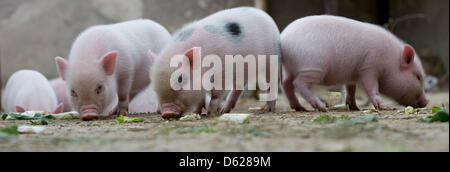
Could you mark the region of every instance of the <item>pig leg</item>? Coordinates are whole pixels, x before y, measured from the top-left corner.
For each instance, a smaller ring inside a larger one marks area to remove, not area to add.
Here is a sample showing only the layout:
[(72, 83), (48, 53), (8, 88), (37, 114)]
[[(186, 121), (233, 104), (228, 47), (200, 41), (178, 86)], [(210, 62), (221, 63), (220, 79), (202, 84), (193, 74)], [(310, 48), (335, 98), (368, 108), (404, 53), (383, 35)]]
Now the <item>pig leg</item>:
[(283, 90), (289, 102), (291, 108), (295, 110), (296, 111), (306, 111), (306, 109), (302, 106), (300, 104), (295, 94), (295, 88), (293, 84), (293, 79), (292, 77), (288, 77), (282, 81), (282, 84)]
[(219, 114), (222, 108), (222, 104), (223, 98), (226, 92), (227, 91), (219, 90), (212, 90), (211, 93), (211, 100), (209, 104), (208, 110), (208, 114)]
[[(271, 101), (266, 101), (266, 104), (265, 111), (270, 112), (275, 112), (276, 106), (276, 99)], [(267, 94), (271, 94), (270, 93), (271, 88), (269, 87), (266, 92)], [(278, 91), (277, 89), (276, 91)]]
[(346, 105), (348, 105), (349, 109), (352, 110), (359, 111), (359, 109), (356, 103), (355, 93), (356, 91), (356, 85), (352, 84), (353, 85), (346, 85)]
[(131, 73), (127, 72), (124, 72), (126, 73), (120, 76), (119, 75), (118, 84), (118, 90), (119, 106), (117, 112), (117, 113), (124, 112), (128, 112), (128, 108), (130, 95), (131, 89), (132, 77), (129, 77), (132, 75), (126, 75)]
[[(273, 101), (267, 101), (266, 104), (266, 110), (269, 112), (275, 112), (276, 106), (276, 100), (271, 100)], [(269, 87), (268, 92), (270, 92), (270, 88)]]
[(227, 113), (228, 113), (235, 107), (236, 103), (240, 96), (243, 91), (244, 90), (232, 90), (227, 99), (224, 107), (220, 112), (220, 114)]
[(373, 105), (376, 109), (383, 110), (387, 109), (387, 107), (382, 104), (382, 100), (380, 96), (379, 95), (379, 90), (378, 81), (375, 74), (367, 73), (369, 74), (365, 74), (361, 75), (361, 81)]
[(317, 79), (320, 75), (320, 73), (314, 72), (305, 72), (305, 75), (302, 75), (298, 76), (296, 80), (294, 80), (293, 84), (295, 87), (300, 93), (314, 108), (319, 110), (323, 112), (326, 112), (327, 110), (324, 103), (311, 91), (311, 87), (314, 82), (315, 84), (315, 81), (319, 81), (322, 79)]
[(203, 107), (204, 109), (206, 105), (205, 104), (205, 100), (204, 98), (201, 102), (196, 108), (193, 113), (198, 114), (202, 114)]

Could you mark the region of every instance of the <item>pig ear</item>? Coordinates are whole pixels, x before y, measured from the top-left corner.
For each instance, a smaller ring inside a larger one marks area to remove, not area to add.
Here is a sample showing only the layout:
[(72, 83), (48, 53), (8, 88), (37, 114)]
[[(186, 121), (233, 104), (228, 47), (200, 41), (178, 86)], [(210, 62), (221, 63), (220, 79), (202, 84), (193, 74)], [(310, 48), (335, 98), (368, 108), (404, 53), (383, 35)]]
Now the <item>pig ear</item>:
[(191, 49), (186, 52), (185, 51), (185, 56), (189, 59), (191, 67), (193, 67), (190, 69), (194, 69), (198, 67), (202, 67), (200, 66), (193, 66), (194, 64), (194, 59), (201, 60), (201, 47), (194, 47)]
[(18, 105), (16, 105), (16, 112), (25, 112), (26, 111), (25, 108), (22, 107)]
[(152, 63), (156, 61), (157, 57), (157, 56), (155, 53), (154, 54), (152, 50), (148, 50), (147, 55), (150, 59)]
[(63, 108), (64, 104), (62, 103), (60, 103), (57, 107), (52, 113), (54, 114), (58, 114), (63, 112)]
[(64, 81), (65, 79), (65, 74), (68, 64), (68, 63), (64, 58), (60, 57), (56, 57), (55, 60), (57, 66), (58, 72), (60, 76)]
[(102, 65), (104, 69), (106, 74), (109, 75), (113, 75), (115, 70), (117, 58), (118, 52), (116, 51), (111, 51), (113, 52), (109, 52), (102, 57), (101, 60), (101, 65)]
[(405, 45), (404, 49), (403, 50), (401, 61), (401, 67), (403, 68), (407, 68), (414, 63), (415, 52), (414, 51), (413, 47), (409, 45)]

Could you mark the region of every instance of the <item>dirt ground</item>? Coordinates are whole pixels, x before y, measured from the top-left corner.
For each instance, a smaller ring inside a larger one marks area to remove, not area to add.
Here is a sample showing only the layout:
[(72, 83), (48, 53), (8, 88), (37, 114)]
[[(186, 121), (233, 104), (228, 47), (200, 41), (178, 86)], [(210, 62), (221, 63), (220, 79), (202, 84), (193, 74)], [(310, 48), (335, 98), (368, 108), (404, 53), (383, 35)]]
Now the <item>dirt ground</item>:
[[(328, 124), (314, 124), (313, 119), (325, 114), (340, 117), (343, 113), (354, 118), (364, 116), (360, 111), (332, 111), (325, 113), (315, 111), (307, 112), (294, 112), (288, 109), (287, 101), (283, 96), (279, 100), (276, 113), (255, 113), (247, 124), (235, 124), (220, 122), (217, 117), (205, 117), (197, 121), (171, 121), (163, 120), (160, 115), (150, 114), (130, 115), (142, 117), (146, 120), (141, 123), (118, 124), (115, 120), (116, 116), (107, 117), (97, 121), (84, 122), (79, 119), (67, 120), (53, 120), (41, 134), (22, 134), (15, 138), (5, 139), (0, 139), (0, 151), (392, 151), (396, 152), (411, 151), (449, 151), (449, 123), (424, 123), (419, 120), (431, 114), (431, 107), (436, 105), (449, 104), (449, 92), (428, 94), (431, 101), (427, 110), (415, 115), (407, 115), (396, 112), (404, 107), (389, 105), (397, 110), (381, 111), (377, 122), (373, 122), (363, 125), (343, 126), (336, 123)], [(263, 104), (255, 99), (247, 98), (241, 98), (235, 112), (248, 112), (248, 107), (256, 107)], [(14, 124), (21, 125), (29, 125), (29, 121), (0, 121), (0, 128)], [(302, 99), (302, 105), (308, 105)]]

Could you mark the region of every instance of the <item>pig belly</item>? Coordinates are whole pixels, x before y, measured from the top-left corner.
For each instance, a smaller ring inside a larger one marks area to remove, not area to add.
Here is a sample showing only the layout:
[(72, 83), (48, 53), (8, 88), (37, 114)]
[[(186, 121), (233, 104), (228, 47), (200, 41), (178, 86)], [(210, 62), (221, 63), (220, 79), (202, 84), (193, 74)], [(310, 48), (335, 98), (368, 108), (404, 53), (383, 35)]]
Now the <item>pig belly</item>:
[(150, 82), (149, 73), (150, 70), (148, 69), (150, 65), (149, 59), (148, 61), (142, 62), (137, 69), (134, 75), (134, 77), (130, 93), (130, 100), (133, 100), (138, 93), (142, 91), (144, 91), (145, 88), (149, 86)]
[(338, 72), (332, 71), (334, 72), (328, 72), (323, 79), (320, 84), (326, 86), (331, 86), (341, 84), (352, 84), (356, 82), (356, 79), (350, 75), (353, 75), (345, 72)]

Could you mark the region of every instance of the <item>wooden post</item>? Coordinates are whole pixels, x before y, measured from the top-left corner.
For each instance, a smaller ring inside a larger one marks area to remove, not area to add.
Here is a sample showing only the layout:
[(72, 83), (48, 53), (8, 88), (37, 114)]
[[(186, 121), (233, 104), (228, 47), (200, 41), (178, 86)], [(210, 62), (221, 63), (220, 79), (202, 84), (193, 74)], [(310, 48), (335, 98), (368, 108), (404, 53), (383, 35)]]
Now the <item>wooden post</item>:
[(267, 12), (268, 10), (267, 4), (267, 0), (254, 0), (254, 5), (255, 7), (265, 11)]

